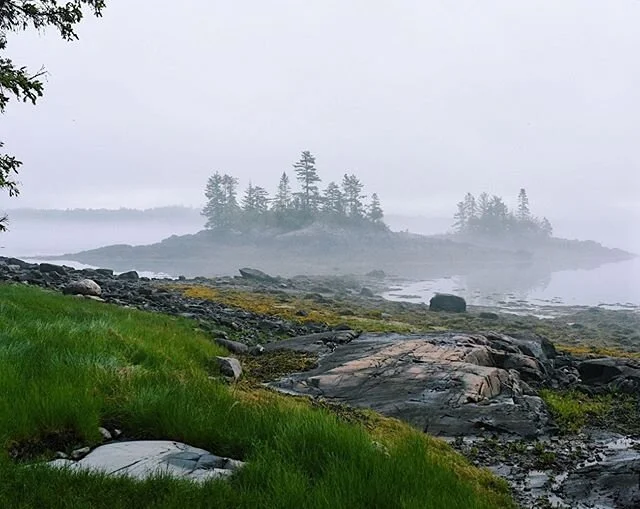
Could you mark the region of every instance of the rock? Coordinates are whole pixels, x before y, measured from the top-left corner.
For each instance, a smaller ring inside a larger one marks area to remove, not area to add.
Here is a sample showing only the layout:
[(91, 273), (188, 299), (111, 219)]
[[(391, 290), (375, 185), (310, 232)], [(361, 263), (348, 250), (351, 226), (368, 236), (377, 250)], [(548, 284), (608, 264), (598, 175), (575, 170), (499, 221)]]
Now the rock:
[(233, 353), (239, 354), (243, 354), (248, 353), (249, 349), (248, 346), (242, 343), (222, 338), (215, 338), (214, 341), (218, 345), (222, 346), (228, 350)]
[(362, 287), (360, 291), (360, 296), (371, 298), (375, 297), (375, 295), (373, 291), (369, 288), (365, 287)]
[(95, 272), (103, 276), (111, 277), (114, 275), (114, 271), (110, 269), (106, 269), (100, 268), (99, 269), (95, 269)]
[(112, 435), (106, 428), (102, 427), (101, 426), (98, 430), (104, 441), (109, 441), (113, 439)]
[(272, 282), (277, 280), (273, 277), (260, 270), (251, 268), (240, 268), (239, 271), (242, 277), (246, 279), (250, 279), (255, 280), (266, 282)]
[(480, 317), (478, 318), (492, 320), (499, 319), (499, 315), (497, 313), (489, 312), (481, 312), (478, 316)]
[(615, 378), (623, 374), (623, 369), (619, 361), (613, 358), (603, 358), (599, 359), (593, 359), (581, 362), (578, 366), (579, 373), (585, 383), (598, 383), (605, 384), (611, 381)]
[(137, 271), (129, 271), (119, 274), (117, 277), (118, 280), (136, 281), (140, 279), (138, 274)]
[[(370, 334), (342, 343), (322, 339), (324, 335), (311, 335), (268, 344), (266, 350), (289, 349), (319, 355), (319, 365), (313, 370), (294, 374), (272, 384), (276, 388), (295, 393), (331, 399), (359, 407), (365, 407), (405, 421), (432, 434), (448, 436), (471, 436), (498, 432), (508, 435), (526, 437), (539, 436), (547, 431), (550, 418), (540, 397), (524, 393), (532, 391), (520, 378), (519, 369), (523, 370), (526, 377), (538, 379), (545, 376), (539, 360), (525, 356), (514, 341), (505, 336), (492, 340), (483, 335), (463, 336), (451, 334), (438, 334), (419, 336), (380, 335)], [(498, 364), (514, 366), (502, 369)]]
[(178, 442), (166, 441), (134, 441), (107, 444), (97, 448), (78, 462), (60, 459), (47, 463), (52, 467), (83, 471), (98, 471), (111, 475), (126, 476), (139, 480), (143, 480), (160, 475), (167, 475), (175, 478), (200, 482), (228, 477), (245, 465), (242, 461), (216, 456), (205, 450), (192, 447)]
[(71, 456), (70, 454), (71, 459), (75, 460), (79, 460), (84, 457), (90, 452), (90, 448), (88, 447), (83, 447), (72, 451)]
[(466, 312), (466, 301), (461, 297), (449, 294), (438, 293), (430, 299), (429, 311), (441, 311), (461, 313)]
[(67, 460), (69, 459), (69, 455), (61, 451), (57, 451), (55, 454), (55, 458), (58, 459)]
[(236, 380), (241, 376), (242, 372), (242, 368), (240, 363), (237, 358), (229, 357), (222, 357), (218, 356), (220, 357), (216, 357), (221, 374), (226, 376), (231, 377)]
[(101, 287), (94, 281), (90, 279), (84, 279), (80, 281), (74, 281), (69, 283), (64, 287), (63, 292), (64, 294), (79, 295), (99, 297), (102, 292)]
[(40, 272), (45, 273), (54, 273), (62, 275), (65, 275), (67, 272), (65, 268), (61, 266), (53, 264), (47, 263), (40, 263), (38, 267), (39, 267)]
[(257, 356), (261, 355), (265, 352), (265, 348), (261, 345), (259, 344), (254, 346), (249, 349), (249, 354), (253, 356)]
[(368, 277), (380, 279), (384, 279), (386, 277), (386, 273), (382, 270), (372, 270), (365, 275)]

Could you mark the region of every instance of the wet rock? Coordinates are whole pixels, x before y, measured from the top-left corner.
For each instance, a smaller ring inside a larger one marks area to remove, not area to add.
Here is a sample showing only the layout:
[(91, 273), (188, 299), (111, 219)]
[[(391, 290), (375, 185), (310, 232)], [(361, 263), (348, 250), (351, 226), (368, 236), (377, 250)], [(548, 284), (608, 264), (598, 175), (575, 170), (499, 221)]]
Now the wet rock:
[[(371, 408), (383, 414), (402, 419), (432, 434), (445, 436), (468, 435), (479, 435), (496, 432), (527, 437), (539, 436), (547, 430), (549, 418), (545, 405), (539, 397), (525, 394), (522, 387), (523, 383), (516, 368), (505, 369), (498, 366), (492, 359), (503, 354), (503, 361), (513, 354), (505, 351), (509, 338), (503, 335), (496, 343), (483, 336), (462, 336), (450, 334), (415, 336), (383, 335), (368, 334), (344, 343), (329, 341), (321, 335), (312, 335), (267, 345), (267, 349), (290, 349), (320, 355), (318, 367), (310, 371), (293, 375), (273, 383), (274, 387), (298, 393), (329, 398), (357, 406)], [(529, 370), (540, 365), (536, 359), (528, 359), (512, 342), (507, 345), (518, 353), (519, 364)]]
[(222, 338), (215, 338), (214, 341), (217, 344), (224, 347), (232, 353), (241, 354), (247, 353), (249, 351), (249, 347), (242, 343)]
[(372, 298), (376, 296), (375, 295), (373, 291), (369, 288), (365, 287), (362, 287), (360, 291), (360, 296), (368, 298)]
[(438, 293), (430, 299), (430, 305), (429, 307), (430, 311), (441, 311), (461, 313), (466, 312), (466, 301), (461, 297), (449, 294)]
[(386, 278), (386, 273), (382, 270), (372, 270), (365, 275), (368, 277), (379, 279), (383, 279)]
[(273, 277), (260, 270), (251, 268), (243, 268), (238, 270), (244, 279), (249, 279), (266, 282), (272, 282), (277, 280)]
[(242, 374), (242, 367), (238, 359), (231, 357), (215, 357), (218, 364), (221, 374), (232, 378), (236, 381)]
[(118, 275), (117, 278), (119, 280), (135, 281), (139, 280), (139, 275), (137, 271), (127, 271), (129, 272), (124, 272)]
[(90, 279), (82, 279), (84, 280), (71, 282), (66, 285), (63, 290), (63, 293), (67, 294), (99, 297), (102, 292), (101, 287), (94, 281)]
[(54, 273), (62, 275), (65, 275), (67, 272), (65, 268), (61, 266), (53, 264), (47, 263), (40, 263), (38, 267), (39, 267), (40, 272), (45, 273)]
[(160, 475), (168, 475), (172, 477), (199, 482), (228, 477), (245, 465), (242, 461), (216, 456), (205, 450), (192, 447), (178, 442), (164, 441), (134, 441), (108, 444), (96, 449), (79, 461), (60, 459), (50, 462), (49, 466), (81, 471), (99, 471), (111, 475), (126, 476), (139, 480), (143, 480)]

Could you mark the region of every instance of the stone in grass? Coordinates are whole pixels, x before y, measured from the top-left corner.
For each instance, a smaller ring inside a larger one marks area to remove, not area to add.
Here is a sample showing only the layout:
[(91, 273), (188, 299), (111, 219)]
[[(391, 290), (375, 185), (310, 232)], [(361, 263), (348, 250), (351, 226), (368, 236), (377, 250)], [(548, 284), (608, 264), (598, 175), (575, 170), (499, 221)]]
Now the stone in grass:
[(79, 295), (97, 297), (101, 295), (102, 291), (100, 286), (94, 281), (90, 279), (83, 279), (83, 280), (71, 282), (64, 287), (63, 292), (64, 294), (73, 295)]
[(233, 353), (242, 354), (247, 353), (249, 349), (247, 345), (239, 342), (230, 340), (220, 337), (215, 337), (214, 342), (228, 350)]
[(170, 441), (131, 441), (107, 444), (97, 448), (79, 461), (60, 459), (47, 463), (53, 467), (81, 471), (97, 471), (112, 475), (125, 476), (140, 480), (144, 480), (159, 475), (166, 475), (171, 477), (199, 482), (215, 479), (226, 478), (244, 466), (244, 462), (214, 455), (205, 450), (192, 447), (182, 443)]
[(79, 460), (86, 456), (90, 452), (90, 448), (88, 447), (83, 447), (72, 451), (72, 452), (70, 456), (73, 460)]
[(450, 294), (438, 293), (430, 299), (430, 304), (429, 311), (440, 311), (460, 313), (466, 312), (466, 301), (461, 297)]
[(240, 363), (237, 358), (229, 357), (216, 357), (221, 374), (230, 377), (237, 380), (241, 376), (242, 372), (242, 368)]
[(112, 435), (106, 428), (102, 427), (101, 426), (98, 430), (104, 441), (109, 441), (113, 439)]

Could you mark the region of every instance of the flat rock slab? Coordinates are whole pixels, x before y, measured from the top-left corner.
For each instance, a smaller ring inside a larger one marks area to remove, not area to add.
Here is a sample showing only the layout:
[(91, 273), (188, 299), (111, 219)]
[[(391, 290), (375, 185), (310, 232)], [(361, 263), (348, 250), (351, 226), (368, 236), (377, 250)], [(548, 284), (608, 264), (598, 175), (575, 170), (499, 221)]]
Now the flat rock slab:
[(539, 436), (546, 431), (549, 417), (543, 402), (521, 379), (520, 370), (530, 376), (544, 377), (544, 366), (534, 355), (527, 355), (531, 349), (520, 348), (518, 340), (504, 336), (491, 338), (486, 336), (445, 334), (410, 336), (388, 335), (364, 335), (347, 343), (328, 343), (322, 338), (311, 336), (296, 338), (268, 346), (315, 353), (320, 355), (318, 367), (310, 371), (294, 374), (272, 383), (275, 388), (291, 393), (323, 397), (360, 407), (370, 408), (383, 414), (401, 419), (432, 434), (444, 436), (479, 435), (489, 432), (498, 432), (527, 437)]
[(79, 461), (75, 461), (59, 459), (48, 463), (50, 466), (75, 470), (85, 470), (96, 471), (112, 475), (122, 475), (141, 480), (160, 475), (200, 482), (227, 477), (243, 466), (243, 462), (214, 455), (205, 450), (192, 447), (182, 443), (170, 441), (131, 441), (107, 444), (97, 448)]

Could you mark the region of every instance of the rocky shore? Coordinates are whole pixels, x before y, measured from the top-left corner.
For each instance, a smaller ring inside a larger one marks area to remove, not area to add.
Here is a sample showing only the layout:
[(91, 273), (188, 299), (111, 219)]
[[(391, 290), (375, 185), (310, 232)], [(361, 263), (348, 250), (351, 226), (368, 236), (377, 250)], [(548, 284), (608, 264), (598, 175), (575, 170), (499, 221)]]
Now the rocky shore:
[[(52, 264), (31, 264), (13, 258), (0, 258), (0, 281), (29, 284), (108, 303), (164, 313), (190, 320), (232, 351), (245, 368), (244, 378), (288, 393), (373, 410), (405, 421), (431, 434), (444, 438), (477, 465), (486, 466), (509, 481), (522, 507), (629, 508), (640, 507), (640, 422), (639, 417), (640, 363), (631, 356), (578, 355), (557, 349), (540, 331), (528, 330), (520, 318), (500, 322), (498, 314), (470, 312), (453, 316), (432, 313), (423, 305), (384, 303), (375, 295), (384, 287), (384, 273), (372, 273), (363, 277), (275, 278), (258, 271), (244, 270), (239, 276), (166, 282), (141, 278), (134, 271), (116, 275), (108, 269), (78, 270)], [(572, 427), (548, 401), (555, 394), (597, 399), (606, 403), (580, 426)], [(365, 321), (342, 310), (343, 323), (311, 319), (315, 311), (308, 302), (323, 306), (322, 300), (345, 308), (347, 303), (376, 318), (386, 332), (370, 332)], [(229, 298), (204, 298), (214, 290), (280, 298), (282, 308), (257, 311), (230, 302)], [(439, 327), (403, 333), (402, 329), (408, 316), (419, 316), (421, 320), (438, 320)], [(305, 363), (289, 362), (301, 358)]]

